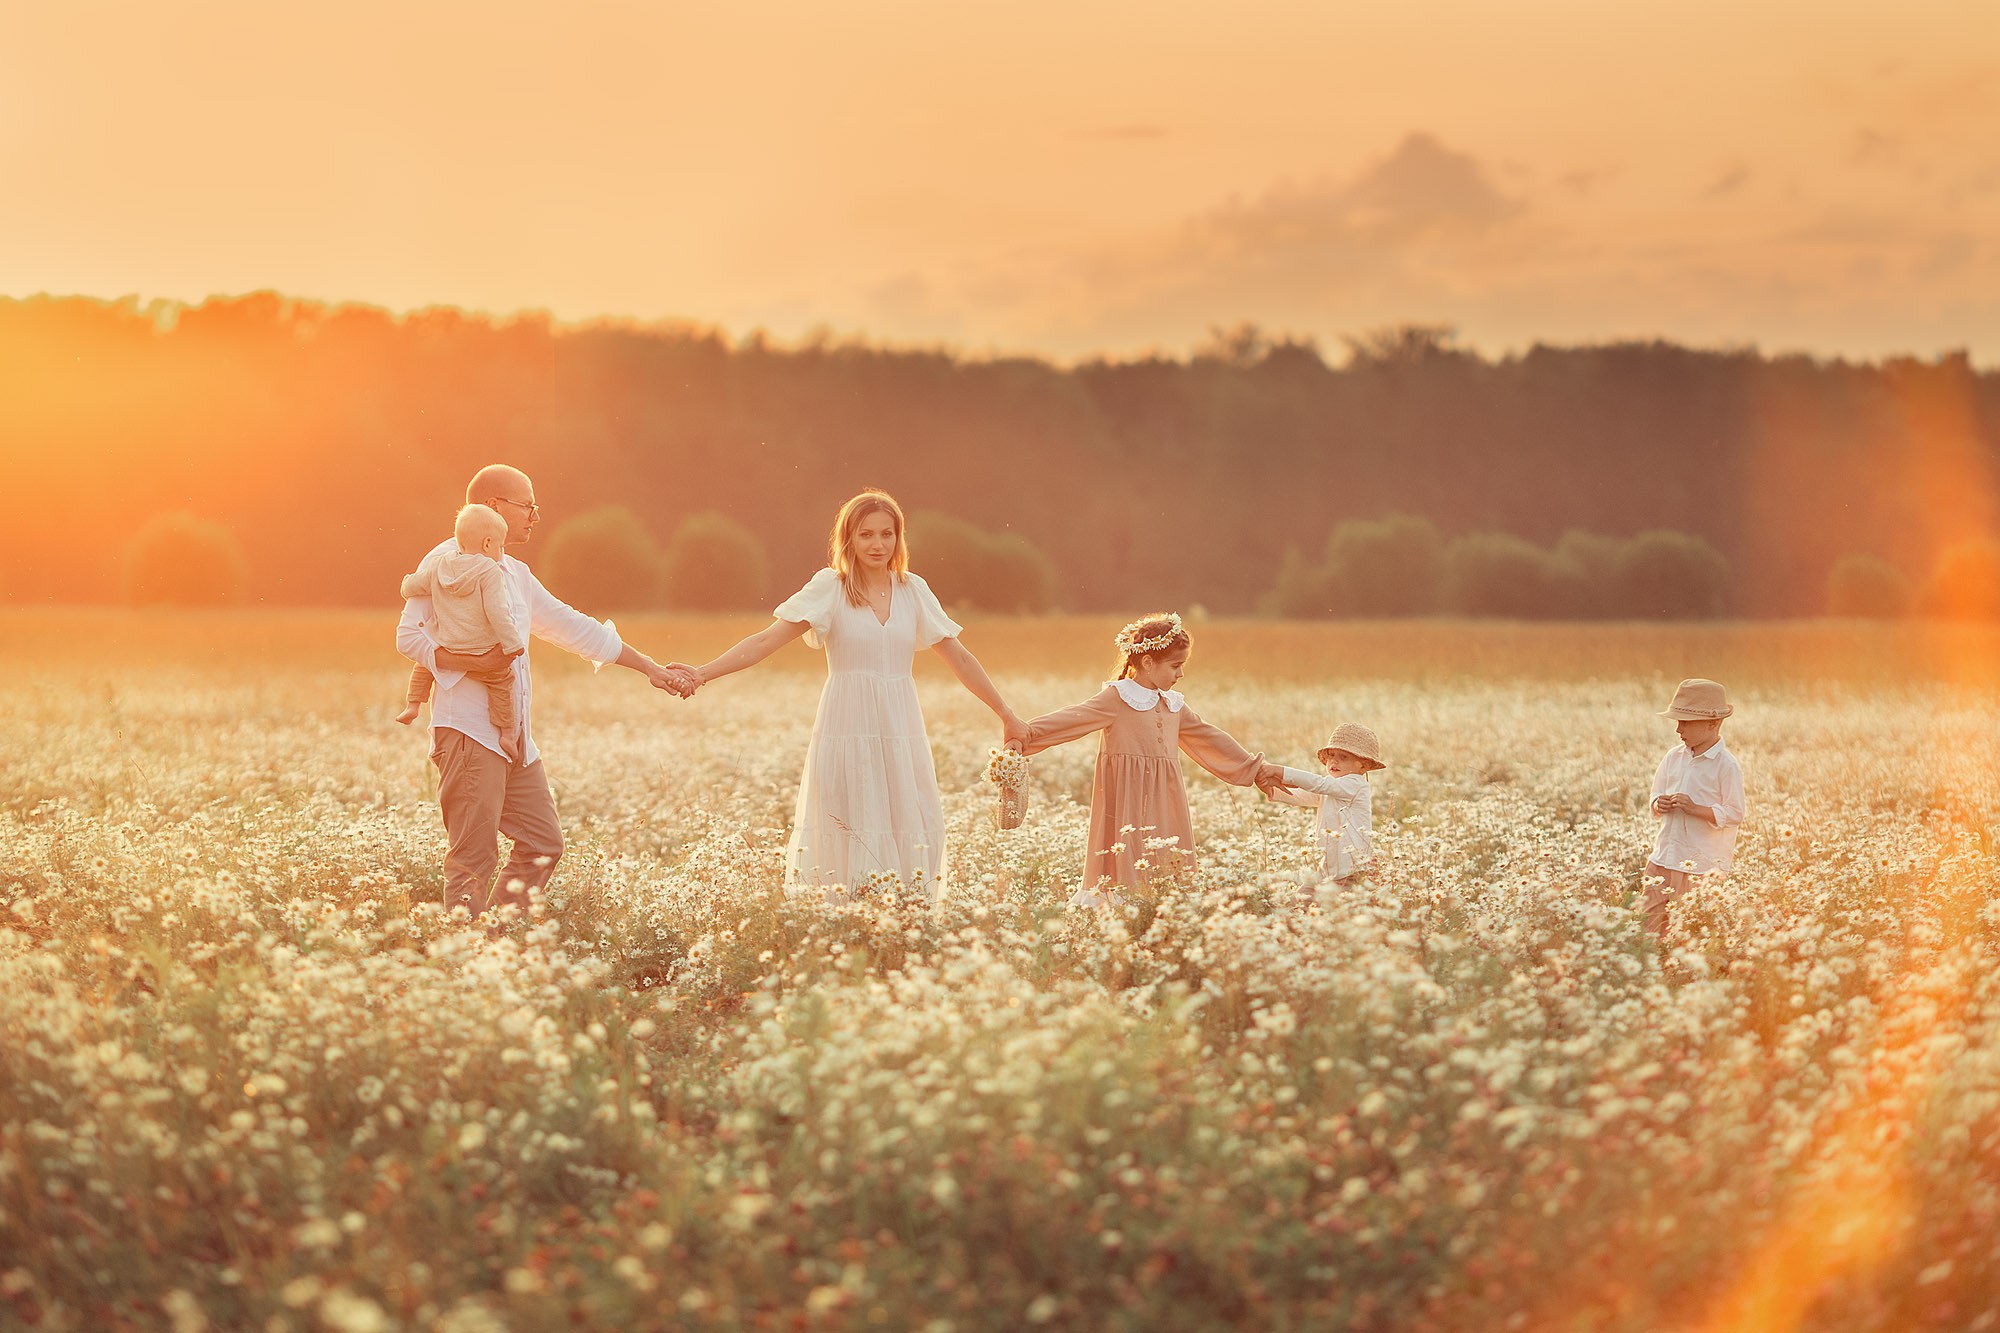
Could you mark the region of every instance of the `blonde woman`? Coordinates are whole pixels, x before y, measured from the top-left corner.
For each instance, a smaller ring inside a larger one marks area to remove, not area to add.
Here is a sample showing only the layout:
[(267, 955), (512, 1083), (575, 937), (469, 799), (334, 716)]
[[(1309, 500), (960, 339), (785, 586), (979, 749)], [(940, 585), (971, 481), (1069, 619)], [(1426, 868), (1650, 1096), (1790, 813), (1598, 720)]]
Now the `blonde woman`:
[(914, 655), (922, 647), (937, 652), (969, 692), (999, 716), (1008, 739), (1026, 736), (1023, 724), (1001, 697), (978, 660), (959, 642), (960, 631), (922, 578), (910, 572), (903, 511), (889, 494), (870, 488), (842, 505), (829, 536), (829, 565), (775, 610), (773, 623), (694, 671), (700, 684), (749, 668), (803, 634), (809, 646), (826, 650), (828, 671), (804, 765), (787, 864), (788, 887), (864, 886), (892, 875), (936, 901), (944, 871), (945, 830), (934, 766), (913, 676)]

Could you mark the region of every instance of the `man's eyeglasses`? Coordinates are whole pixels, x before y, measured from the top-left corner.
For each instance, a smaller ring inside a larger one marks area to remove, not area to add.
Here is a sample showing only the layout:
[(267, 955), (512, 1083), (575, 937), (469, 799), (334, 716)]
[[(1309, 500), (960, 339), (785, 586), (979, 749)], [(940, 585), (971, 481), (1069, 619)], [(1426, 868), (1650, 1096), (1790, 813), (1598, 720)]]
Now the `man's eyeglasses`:
[(486, 502), (490, 505), (503, 503), (516, 506), (524, 509), (531, 519), (539, 519), (539, 505), (532, 501), (524, 502), (503, 497), (493, 497)]

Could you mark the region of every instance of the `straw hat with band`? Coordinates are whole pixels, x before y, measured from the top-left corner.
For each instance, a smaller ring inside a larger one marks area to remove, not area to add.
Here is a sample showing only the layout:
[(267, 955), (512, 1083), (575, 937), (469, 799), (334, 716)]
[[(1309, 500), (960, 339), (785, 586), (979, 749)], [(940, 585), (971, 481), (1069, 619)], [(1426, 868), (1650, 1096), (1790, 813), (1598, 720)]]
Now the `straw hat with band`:
[(1722, 684), (1702, 678), (1691, 678), (1682, 681), (1676, 691), (1671, 702), (1661, 715), (1678, 720), (1719, 720), (1729, 717), (1733, 712)]
[(1338, 750), (1351, 754), (1364, 761), (1370, 770), (1385, 768), (1377, 736), (1371, 729), (1355, 723), (1342, 723), (1334, 729), (1325, 745), (1316, 754), (1323, 765), (1331, 752)]

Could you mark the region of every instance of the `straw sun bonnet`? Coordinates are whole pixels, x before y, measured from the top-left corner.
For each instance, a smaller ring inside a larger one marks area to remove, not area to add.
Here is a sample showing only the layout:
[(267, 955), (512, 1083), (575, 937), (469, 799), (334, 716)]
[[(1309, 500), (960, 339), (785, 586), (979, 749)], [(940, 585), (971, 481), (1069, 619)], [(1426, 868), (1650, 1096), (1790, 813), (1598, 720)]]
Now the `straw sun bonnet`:
[(1342, 723), (1334, 729), (1324, 746), (1316, 754), (1323, 764), (1329, 753), (1338, 750), (1354, 755), (1364, 761), (1371, 770), (1385, 768), (1377, 736), (1370, 728), (1353, 723)]

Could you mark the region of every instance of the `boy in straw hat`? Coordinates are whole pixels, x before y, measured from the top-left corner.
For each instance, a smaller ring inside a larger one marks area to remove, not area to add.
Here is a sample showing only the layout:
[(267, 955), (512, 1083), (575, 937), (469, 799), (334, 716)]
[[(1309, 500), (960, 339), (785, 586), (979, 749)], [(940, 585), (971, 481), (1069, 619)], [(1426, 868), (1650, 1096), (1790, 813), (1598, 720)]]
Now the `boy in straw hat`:
[(1662, 823), (1645, 870), (1644, 926), (1657, 937), (1665, 932), (1668, 904), (1686, 888), (1694, 875), (1723, 875), (1730, 869), (1738, 827), (1746, 814), (1741, 766), (1721, 743), (1722, 721), (1733, 713), (1722, 684), (1696, 677), (1682, 681), (1663, 716), (1675, 719), (1681, 743), (1668, 752), (1657, 769), (1652, 789), (1651, 811)]
[(1284, 786), (1269, 791), (1272, 799), (1319, 811), (1318, 839), (1322, 855), (1321, 877), (1340, 886), (1352, 885), (1372, 864), (1372, 790), (1367, 774), (1384, 767), (1378, 738), (1370, 728), (1349, 722), (1337, 726), (1317, 755), (1325, 770), (1324, 776), (1289, 767), (1282, 768)]

